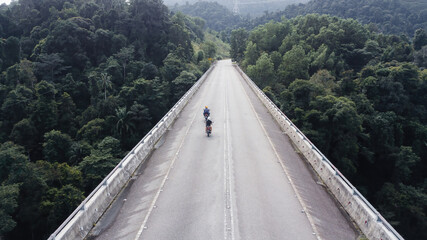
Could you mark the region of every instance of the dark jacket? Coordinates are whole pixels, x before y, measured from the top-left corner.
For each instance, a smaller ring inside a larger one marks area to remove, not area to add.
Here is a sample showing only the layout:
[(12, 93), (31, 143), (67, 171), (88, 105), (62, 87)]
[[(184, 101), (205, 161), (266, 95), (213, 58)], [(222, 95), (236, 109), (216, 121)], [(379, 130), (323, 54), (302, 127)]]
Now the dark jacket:
[(207, 120), (206, 123), (206, 125), (207, 127), (212, 125), (213, 122), (211, 120)]

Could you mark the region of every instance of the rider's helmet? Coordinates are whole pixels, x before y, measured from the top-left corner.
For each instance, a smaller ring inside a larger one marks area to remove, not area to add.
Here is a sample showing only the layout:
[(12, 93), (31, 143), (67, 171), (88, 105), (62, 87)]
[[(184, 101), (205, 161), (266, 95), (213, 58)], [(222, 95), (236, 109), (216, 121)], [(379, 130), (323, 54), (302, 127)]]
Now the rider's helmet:
[(209, 107), (205, 106), (206, 109), (209, 109), (207, 108)]

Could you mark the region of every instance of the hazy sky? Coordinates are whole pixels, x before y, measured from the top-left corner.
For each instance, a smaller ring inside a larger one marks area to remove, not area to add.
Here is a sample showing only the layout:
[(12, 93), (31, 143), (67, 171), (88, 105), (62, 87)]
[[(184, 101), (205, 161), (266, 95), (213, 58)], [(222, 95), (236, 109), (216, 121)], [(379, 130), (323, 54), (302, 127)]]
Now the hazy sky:
[(9, 4), (11, 0), (0, 0), (0, 4), (5, 3)]

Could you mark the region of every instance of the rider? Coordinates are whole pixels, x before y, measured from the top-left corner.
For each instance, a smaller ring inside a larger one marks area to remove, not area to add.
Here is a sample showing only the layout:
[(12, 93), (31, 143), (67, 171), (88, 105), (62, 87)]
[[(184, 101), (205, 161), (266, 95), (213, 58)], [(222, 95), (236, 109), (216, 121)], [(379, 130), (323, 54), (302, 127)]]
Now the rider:
[(206, 113), (209, 118), (210, 115), (210, 111), (206, 105), (203, 111), (203, 116), (206, 116)]
[(210, 117), (208, 117), (206, 123), (206, 130), (210, 127), (211, 127), (213, 122)]

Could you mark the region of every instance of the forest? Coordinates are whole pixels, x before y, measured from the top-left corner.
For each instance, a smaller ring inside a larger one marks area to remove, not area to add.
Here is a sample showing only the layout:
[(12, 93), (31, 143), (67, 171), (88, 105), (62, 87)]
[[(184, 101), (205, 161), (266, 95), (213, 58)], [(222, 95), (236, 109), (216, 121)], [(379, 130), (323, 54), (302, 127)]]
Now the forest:
[(293, 5), (281, 12), (267, 12), (261, 17), (253, 19), (234, 15), (231, 11), (216, 3), (197, 2), (193, 5), (186, 4), (169, 10), (161, 0), (20, 0), (10, 5), (0, 5), (0, 236), (4, 239), (46, 239), (121, 159), (151, 128), (210, 65), (212, 59), (226, 55), (227, 46), (218, 37), (230, 44), (230, 55), (264, 91), (406, 239), (427, 239), (427, 178), (427, 5), (421, 0), (312, 1), (308, 4)]
[[(264, 1), (242, 0), (236, 0), (237, 5), (238, 15), (254, 18), (262, 15), (266, 12), (279, 11), (284, 10), (288, 6), (293, 4), (306, 3), (310, 0), (284, 0)], [(226, 8), (230, 12), (234, 11), (235, 1), (221, 0), (201, 0), (164, 0), (164, 4), (173, 9), (194, 5), (196, 6), (200, 4), (217, 4), (222, 6)], [(194, 10), (190, 10), (194, 12)]]
[(258, 18), (252, 26), (256, 26), (260, 23), (266, 23), (271, 20), (280, 21), (283, 16), (289, 19), (300, 15), (304, 15), (313, 13), (324, 14), (328, 14), (344, 18), (353, 18), (364, 24), (369, 24), (372, 31), (399, 35), (403, 33), (412, 37), (416, 29), (422, 28), (427, 29), (427, 2), (422, 0), (361, 0), (357, 1), (347, 0), (312, 0), (305, 4), (291, 5), (286, 7), (284, 11), (268, 12)]
[(200, 17), (206, 21), (206, 27), (207, 27), (218, 32), (228, 29), (230, 33), (235, 26), (241, 23), (244, 19), (242, 16), (233, 14), (232, 11), (217, 2), (212, 2), (200, 1), (193, 4), (177, 5), (171, 8), (171, 11), (177, 12), (181, 12), (188, 15), (195, 17)]
[(345, 0), (312, 0), (307, 3), (288, 5), (284, 10), (276, 11), (264, 11), (262, 15), (235, 14), (229, 9), (215, 2), (200, 1), (192, 4), (178, 5), (173, 6), (171, 11), (180, 11), (191, 16), (195, 16), (203, 18), (206, 22), (206, 26), (214, 30), (222, 33), (221, 37), (227, 41), (232, 29), (243, 28), (250, 30), (260, 25), (265, 24), (272, 20), (278, 22), (284, 17), (288, 19), (313, 13), (326, 14), (343, 18), (352, 18), (357, 20), (363, 24), (368, 24), (371, 31), (380, 33), (413, 36), (416, 30), (422, 28), (427, 31), (427, 2), (420, 0), (363, 0), (359, 1)]
[(343, 19), (326, 15), (311, 14), (283, 20), (259, 26), (249, 32), (242, 28), (233, 30), (230, 37), (231, 55), (255, 82), (332, 162), (406, 239), (427, 239), (427, 233), (422, 229), (427, 229), (427, 66), (425, 55), (427, 47), (427, 32), (423, 29), (418, 29), (413, 37), (380, 34), (352, 19)]
[(46, 239), (115, 166), (122, 158), (193, 84), (211, 64), (209, 58), (216, 56), (216, 45), (211, 41), (204, 41), (204, 19), (187, 17), (181, 13), (171, 14), (161, 0), (39, 0), (20, 0), (9, 5), (0, 5), (0, 200), (0, 239)]

